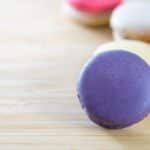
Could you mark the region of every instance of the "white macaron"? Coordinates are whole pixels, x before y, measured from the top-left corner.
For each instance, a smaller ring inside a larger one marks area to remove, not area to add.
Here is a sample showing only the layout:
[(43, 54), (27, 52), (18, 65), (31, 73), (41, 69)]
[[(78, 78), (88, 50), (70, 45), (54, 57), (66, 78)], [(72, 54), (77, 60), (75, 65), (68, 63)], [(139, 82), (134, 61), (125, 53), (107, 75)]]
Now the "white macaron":
[(125, 38), (130, 39), (141, 40), (146, 42), (150, 42), (150, 1), (144, 0), (141, 1), (137, 0), (138, 1), (134, 1), (126, 2), (119, 6), (113, 13), (111, 19), (111, 27), (113, 31), (114, 38), (116, 39), (120, 39)]
[(104, 51), (108, 50), (121, 49), (127, 50), (139, 56), (145, 60), (150, 66), (150, 45), (147, 43), (141, 41), (133, 40), (117, 40), (119, 41), (115, 41), (109, 42), (105, 44), (100, 45), (100, 47), (97, 47), (99, 48), (95, 51), (94, 55), (96, 55), (101, 52)]

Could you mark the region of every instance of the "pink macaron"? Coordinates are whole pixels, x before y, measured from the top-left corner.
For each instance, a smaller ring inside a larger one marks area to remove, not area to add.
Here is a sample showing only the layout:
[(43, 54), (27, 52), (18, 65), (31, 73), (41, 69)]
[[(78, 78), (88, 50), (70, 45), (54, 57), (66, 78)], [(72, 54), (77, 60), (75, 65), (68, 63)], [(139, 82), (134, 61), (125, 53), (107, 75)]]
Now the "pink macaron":
[(114, 8), (118, 6), (121, 2), (121, 0), (65, 0), (64, 6), (64, 10), (69, 16), (82, 23), (89, 25), (104, 25), (108, 23), (109, 22), (109, 18), (111, 13)]

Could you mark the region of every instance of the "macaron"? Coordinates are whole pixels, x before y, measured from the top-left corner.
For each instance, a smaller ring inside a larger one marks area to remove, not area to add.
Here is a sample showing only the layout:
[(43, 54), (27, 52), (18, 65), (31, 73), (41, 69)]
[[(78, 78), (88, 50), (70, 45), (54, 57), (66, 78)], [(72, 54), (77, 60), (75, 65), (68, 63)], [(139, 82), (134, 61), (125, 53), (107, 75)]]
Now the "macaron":
[(113, 9), (121, 3), (121, 0), (86, 0), (65, 0), (63, 7), (64, 12), (70, 17), (79, 22), (87, 25), (94, 26), (104, 25), (108, 24), (110, 15)]
[(83, 67), (80, 74), (77, 86), (77, 94), (82, 107), (85, 111), (90, 119), (98, 125), (102, 126), (106, 128), (115, 129), (124, 128), (134, 124), (145, 118), (149, 114), (150, 110), (150, 50), (150, 46), (146, 44), (141, 42), (131, 41), (126, 40), (124, 41), (120, 41), (108, 43), (99, 47), (98, 49), (94, 54), (87, 62)]
[(136, 54), (145, 60), (146, 60), (147, 63), (150, 64), (150, 45), (144, 42), (135, 40), (129, 40), (126, 39), (122, 40), (109, 42), (100, 46), (99, 47), (94, 53), (94, 55), (98, 55), (96, 54), (99, 53), (103, 51), (111, 50), (116, 49), (125, 49), (131, 52)]
[(116, 8), (112, 14), (110, 23), (113, 31), (114, 38), (118, 40), (119, 39), (124, 39), (122, 38), (130, 39), (139, 40), (147, 42), (150, 42), (150, 5), (150, 1), (149, 0), (145, 0), (139, 1), (132, 1), (123, 3), (123, 4)]

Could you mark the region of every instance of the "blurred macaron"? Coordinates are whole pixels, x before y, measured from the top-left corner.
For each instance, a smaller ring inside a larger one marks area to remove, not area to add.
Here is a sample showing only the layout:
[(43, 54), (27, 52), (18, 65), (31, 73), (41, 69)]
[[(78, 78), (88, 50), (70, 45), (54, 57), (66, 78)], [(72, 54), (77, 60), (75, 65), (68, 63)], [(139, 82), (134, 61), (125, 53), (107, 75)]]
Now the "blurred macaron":
[(115, 9), (111, 17), (111, 27), (113, 31), (114, 38), (118, 40), (118, 39), (122, 39), (122, 38), (139, 40), (147, 42), (150, 42), (150, 2), (149, 0), (145, 0), (139, 1), (140, 0), (136, 0), (132, 1), (129, 1), (124, 3)]
[(146, 43), (141, 41), (131, 40), (118, 40), (120, 41), (115, 41), (109, 42), (100, 46), (96, 51), (94, 54), (95, 55), (100, 52), (103, 51), (117, 49), (125, 49), (133, 53), (134, 53), (139, 56), (143, 59), (149, 64), (150, 64), (150, 45)]
[(109, 20), (111, 14), (113, 9), (121, 3), (121, 0), (66, 0), (64, 1), (63, 10), (66, 14), (66, 15), (75, 20), (79, 22), (87, 25), (94, 26), (104, 25), (108, 24)]

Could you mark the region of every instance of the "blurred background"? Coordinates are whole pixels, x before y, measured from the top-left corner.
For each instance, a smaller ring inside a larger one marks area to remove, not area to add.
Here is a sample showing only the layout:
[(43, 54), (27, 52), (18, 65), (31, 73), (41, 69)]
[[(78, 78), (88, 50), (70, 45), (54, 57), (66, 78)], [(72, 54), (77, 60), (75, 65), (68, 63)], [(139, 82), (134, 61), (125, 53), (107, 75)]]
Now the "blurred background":
[[(4, 1), (0, 1), (0, 53), (1, 51), (0, 60), (0, 112), (28, 112), (59, 111), (80, 111), (80, 106), (77, 110), (73, 104), (78, 102), (74, 99), (75, 95), (75, 90), (76, 82), (80, 68), (100, 43), (111, 40), (111, 33), (107, 27), (94, 29), (79, 25), (63, 17), (61, 7), (62, 1), (58, 0), (6, 0)], [(70, 105), (67, 110), (64, 109), (65, 105), (61, 104), (63, 103)]]

